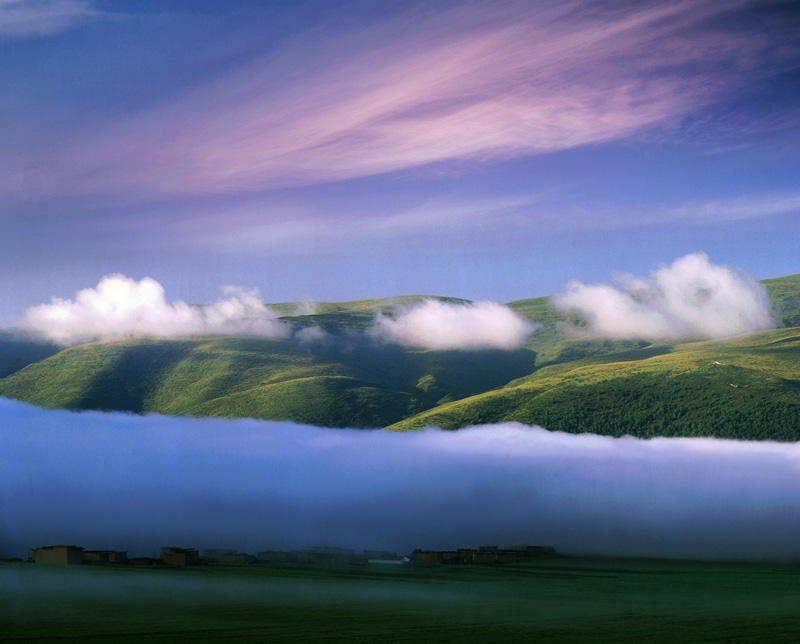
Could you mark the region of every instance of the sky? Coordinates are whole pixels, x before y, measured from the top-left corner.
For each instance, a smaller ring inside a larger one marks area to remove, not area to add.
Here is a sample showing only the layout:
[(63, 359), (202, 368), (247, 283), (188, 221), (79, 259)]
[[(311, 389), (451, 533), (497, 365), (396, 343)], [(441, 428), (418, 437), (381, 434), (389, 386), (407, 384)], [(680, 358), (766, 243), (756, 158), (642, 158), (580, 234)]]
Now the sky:
[(555, 293), (571, 280), (601, 283), (619, 270), (643, 276), (691, 253), (704, 253), (716, 264), (739, 267), (759, 280), (800, 272), (797, 249), (800, 227), (800, 14), (795, 2), (692, 0), (676, 2), (572, 1), (218, 2), (198, 0), (0, 0), (0, 326), (13, 324), (27, 308), (95, 286), (109, 274), (157, 281), (169, 301), (214, 302), (225, 284), (258, 290), (265, 301), (336, 301), (417, 293), (503, 302)]

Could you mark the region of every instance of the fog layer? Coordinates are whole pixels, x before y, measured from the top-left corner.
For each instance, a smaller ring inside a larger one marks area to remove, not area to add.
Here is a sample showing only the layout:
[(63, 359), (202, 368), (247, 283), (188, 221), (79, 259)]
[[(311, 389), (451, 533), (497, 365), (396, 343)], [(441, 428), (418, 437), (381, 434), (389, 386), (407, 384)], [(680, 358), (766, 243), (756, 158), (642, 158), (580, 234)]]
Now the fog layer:
[(703, 439), (640, 439), (559, 434), (516, 423), (447, 432), (433, 429), (411, 433), (325, 429), (265, 421), (178, 418), (45, 410), (0, 398), (0, 555), (24, 555), (30, 547), (60, 543), (131, 550), (131, 554), (148, 554), (162, 545), (236, 548), (249, 551), (298, 548), (325, 544), (357, 548), (384, 548), (406, 553), (413, 549), (525, 543), (551, 545), (561, 551), (679, 557), (800, 557), (800, 444), (739, 442)]

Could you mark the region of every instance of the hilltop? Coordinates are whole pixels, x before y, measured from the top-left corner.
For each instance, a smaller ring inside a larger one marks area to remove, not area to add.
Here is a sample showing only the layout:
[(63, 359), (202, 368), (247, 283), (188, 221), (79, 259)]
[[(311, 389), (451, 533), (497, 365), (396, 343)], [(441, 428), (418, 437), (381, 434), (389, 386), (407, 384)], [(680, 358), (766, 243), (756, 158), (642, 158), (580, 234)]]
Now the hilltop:
[[(510, 302), (508, 306), (541, 326), (520, 350), (422, 350), (384, 343), (367, 333), (378, 311), (392, 317), (398, 307), (426, 299), (425, 295), (309, 305), (286, 303), (271, 305), (295, 331), (315, 327), (320, 331), (308, 340), (221, 336), (169, 340), (141, 339), (80, 345), (61, 350), (53, 345), (10, 335), (0, 336), (0, 394), (45, 407), (150, 412), (175, 415), (264, 418), (336, 427), (385, 427), (401, 431), (432, 425), (453, 429), (475, 424), (517, 421), (562, 431), (644, 436), (709, 436), (800, 441), (800, 274), (765, 281), (780, 328), (724, 340), (650, 343), (644, 340), (614, 341), (587, 337), (582, 319), (557, 312), (544, 297)], [(446, 302), (465, 303), (455, 298), (437, 298)]]

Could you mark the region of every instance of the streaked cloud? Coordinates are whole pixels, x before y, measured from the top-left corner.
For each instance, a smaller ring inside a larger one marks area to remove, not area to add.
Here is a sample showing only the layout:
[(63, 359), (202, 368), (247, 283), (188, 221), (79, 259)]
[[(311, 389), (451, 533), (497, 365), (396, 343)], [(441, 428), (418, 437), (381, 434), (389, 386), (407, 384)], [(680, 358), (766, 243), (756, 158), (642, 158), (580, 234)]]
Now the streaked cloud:
[(729, 10), (703, 0), (690, 2), (617, 8), (574, 2), (558, 5), (515, 3), (503, 5), (469, 4), (412, 20), (406, 16), (359, 27), (359, 32), (325, 36), (317, 45), (300, 50), (290, 45), (152, 110), (74, 134), (70, 139), (24, 151), (5, 162), (2, 192), (16, 201), (43, 197), (114, 194), (116, 200), (256, 190), (340, 180), (405, 170), (442, 162), (482, 163), (620, 139), (693, 111), (733, 84), (741, 83), (743, 70), (759, 65), (759, 53), (769, 42), (764, 36), (745, 36), (703, 26), (703, 22)]
[(118, 548), (145, 555), (162, 545), (235, 548), (246, 551), (331, 545), (356, 548), (385, 548), (404, 553), (416, 548), (474, 547), (481, 544), (537, 543), (574, 553), (722, 559), (797, 558), (800, 554), (800, 445), (705, 439), (635, 439), (554, 433), (513, 423), (451, 431), (428, 430), (404, 434), (379, 431), (334, 430), (251, 420), (196, 419), (45, 410), (0, 398), (0, 556), (23, 555), (32, 547), (55, 543), (74, 543), (90, 548)]
[(702, 224), (731, 222), (743, 220), (795, 213), (800, 214), (800, 192), (778, 192), (780, 193), (753, 194), (707, 201), (687, 203), (668, 211), (668, 214), (675, 218), (684, 218), (690, 221)]
[(515, 349), (522, 346), (529, 335), (539, 327), (507, 307), (493, 302), (482, 302), (459, 304), (428, 299), (419, 303), (400, 308), (391, 317), (378, 313), (372, 332), (378, 337), (406, 346), (439, 350), (452, 349)]
[(85, 0), (0, 0), (0, 39), (9, 38), (27, 38), (50, 35), (71, 29), (87, 19), (102, 15), (93, 6), (92, 2)]
[(522, 213), (529, 213), (540, 198), (536, 195), (473, 199), (453, 198), (431, 199), (407, 208), (382, 208), (378, 212), (373, 204), (327, 203), (290, 208), (267, 201), (242, 207), (232, 206), (225, 209), (216, 208), (205, 212), (194, 210), (190, 214), (175, 216), (175, 221), (168, 225), (169, 243), (223, 252), (235, 253), (258, 251), (274, 254), (299, 253), (320, 248), (346, 248), (353, 245), (423, 235), (450, 235), (487, 226), (497, 226), (498, 222), (519, 222)]
[(646, 277), (623, 274), (615, 275), (616, 286), (604, 284), (589, 285), (576, 281), (568, 282), (565, 291), (552, 297), (550, 303), (561, 311), (578, 314), (587, 321), (589, 332), (597, 336), (621, 339), (631, 338), (656, 339), (688, 337), (715, 338), (747, 333), (772, 327), (769, 298), (765, 287), (745, 272), (728, 267), (712, 264), (704, 253), (694, 253), (678, 259), (668, 266), (663, 266)]
[(49, 303), (27, 308), (23, 322), (23, 327), (59, 344), (72, 345), (96, 340), (109, 341), (138, 337), (166, 338), (205, 335), (255, 335), (271, 337), (283, 337), (289, 334), (289, 327), (277, 320), (279, 314), (264, 305), (257, 290), (230, 286), (223, 288), (223, 298), (211, 304), (191, 305), (181, 301), (167, 302), (162, 285), (149, 277), (138, 281), (119, 274), (103, 277), (95, 288), (83, 289), (77, 293), (74, 300), (55, 298)]

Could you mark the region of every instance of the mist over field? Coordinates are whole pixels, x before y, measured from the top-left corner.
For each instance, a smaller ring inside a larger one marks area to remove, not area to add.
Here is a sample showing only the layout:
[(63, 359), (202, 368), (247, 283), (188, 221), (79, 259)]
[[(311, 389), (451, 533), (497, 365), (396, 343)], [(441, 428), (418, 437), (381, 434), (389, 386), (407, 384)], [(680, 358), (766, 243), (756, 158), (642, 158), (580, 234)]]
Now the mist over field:
[(131, 555), (148, 554), (164, 544), (202, 548), (227, 547), (248, 551), (301, 548), (317, 545), (392, 549), (404, 554), (415, 548), (446, 548), (525, 543), (550, 545), (563, 552), (710, 558), (800, 558), (800, 444), (665, 438), (646, 440), (556, 433), (512, 423), (448, 432), (432, 429), (410, 433), (316, 428), (280, 422), (182, 418), (46, 410), (0, 398), (0, 556), (25, 556), (29, 548), (58, 543), (129, 550)]

